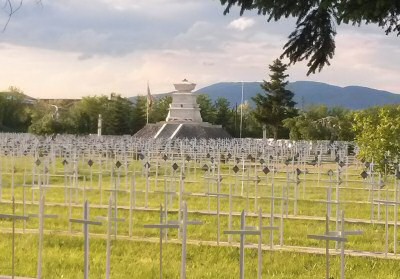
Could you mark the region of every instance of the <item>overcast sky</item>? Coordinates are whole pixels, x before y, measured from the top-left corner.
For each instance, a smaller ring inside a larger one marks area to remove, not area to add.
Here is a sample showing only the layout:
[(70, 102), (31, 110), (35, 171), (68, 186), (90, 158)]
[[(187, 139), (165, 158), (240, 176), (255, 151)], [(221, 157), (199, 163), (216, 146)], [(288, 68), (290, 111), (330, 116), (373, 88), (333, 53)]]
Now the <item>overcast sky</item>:
[[(240, 18), (238, 9), (234, 9), (225, 17), (219, 0), (42, 0), (42, 6), (35, 0), (25, 0), (23, 6), (12, 18), (5, 32), (0, 33), (0, 91), (15, 85), (33, 98), (79, 98), (83, 96), (107, 94), (115, 92), (127, 97), (145, 93), (147, 80), (153, 94), (173, 91), (172, 84), (185, 78), (198, 84), (197, 88), (224, 81), (260, 81), (268, 78), (268, 65), (279, 56), (288, 36), (294, 27), (294, 20), (290, 19), (276, 23), (268, 23), (265, 18), (254, 13), (247, 13)], [(372, 25), (367, 27), (337, 26), (336, 53), (331, 66), (326, 68), (320, 73), (306, 77), (306, 62), (293, 65), (288, 72), (290, 81), (306, 80), (319, 81), (341, 86), (358, 85), (400, 93), (400, 39), (393, 34), (387, 37), (382, 29)], [(5, 24), (7, 17), (3, 11), (0, 15), (0, 27)]]

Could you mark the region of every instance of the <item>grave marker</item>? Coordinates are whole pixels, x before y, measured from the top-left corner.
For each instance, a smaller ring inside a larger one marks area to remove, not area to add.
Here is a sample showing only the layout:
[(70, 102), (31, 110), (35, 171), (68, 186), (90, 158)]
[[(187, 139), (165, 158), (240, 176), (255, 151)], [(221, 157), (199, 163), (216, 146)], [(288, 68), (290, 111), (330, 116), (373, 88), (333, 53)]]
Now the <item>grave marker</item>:
[(240, 279), (244, 279), (244, 251), (245, 239), (245, 235), (255, 235), (260, 236), (261, 232), (260, 230), (256, 230), (250, 229), (251, 230), (246, 229), (245, 220), (245, 214), (244, 210), (242, 210), (241, 215), (241, 221), (240, 230), (230, 230), (224, 231), (224, 234), (240, 235), (240, 261), (239, 266), (240, 264)]
[(342, 210), (341, 215), (341, 227), (340, 231), (336, 231), (330, 232), (329, 229), (329, 217), (330, 216), (326, 215), (326, 230), (324, 235), (308, 235), (307, 237), (311, 239), (322, 240), (326, 240), (326, 279), (330, 279), (329, 273), (330, 273), (329, 250), (329, 241), (335, 241), (340, 243), (341, 247), (341, 279), (344, 279), (345, 264), (344, 261), (344, 243), (347, 242), (347, 236), (352, 235), (358, 235), (362, 234), (362, 231), (345, 231), (344, 226), (345, 221), (344, 218), (344, 213)]
[(44, 210), (45, 206), (45, 198), (44, 194), (41, 194), (41, 197), (39, 203), (39, 213), (37, 214), (29, 214), (28, 216), (31, 218), (38, 218), (39, 220), (39, 234), (38, 255), (37, 276), (38, 279), (42, 278), (42, 261), (43, 241), (44, 221), (46, 219), (53, 219), (58, 217), (58, 215), (50, 214), (45, 214)]
[(111, 241), (112, 225), (113, 221), (115, 223), (120, 222), (124, 222), (124, 218), (117, 218), (112, 216), (112, 205), (113, 205), (112, 201), (112, 197), (110, 197), (108, 206), (107, 217), (97, 217), (97, 219), (102, 220), (107, 222), (107, 234), (106, 255), (106, 279), (110, 279), (110, 272), (111, 268), (110, 264), (111, 264), (110, 260), (111, 254)]
[(71, 218), (70, 217), (69, 222), (74, 223), (78, 223), (83, 224), (84, 244), (84, 279), (88, 279), (89, 277), (89, 229), (88, 225), (101, 225), (102, 223), (97, 221), (93, 221), (89, 220), (89, 206), (88, 201), (85, 201), (83, 211), (84, 209), (83, 218), (84, 219), (77, 219)]
[(12, 197), (12, 214), (0, 214), (0, 219), (11, 219), (12, 221), (12, 267), (12, 276), (11, 274), (12, 279), (14, 279), (15, 273), (15, 224), (16, 220), (28, 220), (29, 218), (28, 216), (24, 216), (18, 215), (15, 214), (15, 199), (16, 198)]
[(152, 224), (144, 225), (144, 228), (156, 228), (160, 230), (160, 243), (159, 241), (160, 249), (160, 261), (159, 265), (160, 273), (160, 279), (162, 279), (162, 247), (163, 233), (165, 229), (176, 228), (174, 229), (179, 229), (179, 224), (169, 224), (163, 220), (164, 218), (163, 208), (161, 204), (160, 206), (160, 223), (158, 224)]

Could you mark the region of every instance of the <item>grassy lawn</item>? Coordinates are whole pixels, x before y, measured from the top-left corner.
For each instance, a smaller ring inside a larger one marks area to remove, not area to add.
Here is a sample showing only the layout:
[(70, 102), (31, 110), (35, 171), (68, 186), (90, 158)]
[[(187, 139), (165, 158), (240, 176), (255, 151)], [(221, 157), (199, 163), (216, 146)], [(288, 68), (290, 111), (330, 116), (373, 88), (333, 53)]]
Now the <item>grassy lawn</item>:
[[(155, 243), (134, 241), (120, 239), (112, 243), (111, 270), (111, 278), (157, 278), (159, 273), (159, 245)], [(43, 265), (43, 278), (83, 278), (83, 239), (79, 237), (51, 235), (46, 235), (44, 240)], [(187, 278), (237, 278), (239, 274), (239, 252), (237, 247), (219, 247), (200, 245), (188, 245), (187, 252)], [(263, 278), (322, 278), (325, 273), (325, 256), (301, 253), (274, 251), (276, 252), (267, 252), (263, 251)], [(346, 278), (397, 278), (400, 271), (399, 261), (357, 257), (346, 257)], [(35, 276), (37, 259), (37, 235), (16, 235), (16, 272), (18, 276)], [(105, 240), (92, 237), (90, 243), (90, 278), (103, 278), (105, 273), (105, 257), (106, 245)], [(179, 244), (166, 243), (163, 247), (163, 277), (168, 278), (178, 278), (180, 273), (181, 248)], [(3, 274), (11, 272), (11, 263), (9, 255), (11, 251), (11, 235), (3, 232), (0, 244), (1, 249), (0, 260), (0, 270)], [(246, 278), (257, 278), (257, 250), (251, 249), (246, 249), (245, 260), (245, 272)], [(338, 256), (331, 256), (331, 278), (340, 278), (340, 260)]]
[[(52, 162), (44, 160), (37, 166), (34, 158), (24, 157), (11, 159), (2, 157), (1, 167), (1, 194), (0, 213), (8, 214), (12, 212), (11, 197), (15, 197), (17, 215), (37, 214), (40, 190), (46, 197), (46, 214), (56, 214), (58, 218), (45, 220), (45, 231), (43, 265), (43, 278), (83, 278), (83, 240), (81, 236), (82, 225), (68, 223), (69, 218), (81, 218), (83, 201), (90, 200), (90, 219), (107, 215), (106, 205), (114, 189), (119, 189), (116, 198), (118, 206), (117, 216), (126, 220), (117, 226), (118, 239), (112, 243), (111, 278), (156, 278), (159, 273), (159, 245), (153, 241), (139, 241), (139, 239), (157, 240), (158, 231), (143, 228), (144, 224), (159, 223), (159, 205), (168, 201), (168, 220), (178, 220), (179, 195), (165, 196), (161, 191), (179, 191), (180, 172), (171, 170), (171, 162), (152, 162), (148, 181), (142, 173), (142, 162), (132, 160), (119, 168), (114, 167), (114, 161), (101, 162), (94, 158), (94, 164), (90, 169), (85, 158), (77, 162), (78, 174), (74, 176), (72, 162), (64, 166), (60, 158)], [(260, 164), (250, 164), (236, 175), (232, 170), (234, 163), (223, 164), (220, 173), (223, 179), (218, 187), (216, 180), (218, 170), (204, 172), (201, 168), (205, 160), (196, 163), (192, 162), (185, 166), (184, 193), (183, 198), (187, 203), (190, 212), (189, 219), (202, 220), (203, 226), (188, 226), (188, 240), (217, 241), (217, 217), (214, 213), (217, 209), (217, 197), (203, 195), (191, 195), (190, 193), (215, 193), (220, 186), (220, 193), (233, 193), (230, 205), (228, 197), (220, 197), (220, 240), (226, 242), (229, 238), (221, 232), (229, 227), (228, 213), (230, 206), (235, 214), (232, 218), (232, 229), (238, 229), (240, 225), (239, 213), (243, 209), (250, 213), (256, 213), (258, 207), (262, 207), (264, 225), (270, 225), (272, 183), (274, 187), (274, 225), (278, 226), (283, 212), (284, 246), (324, 247), (324, 242), (308, 239), (307, 234), (324, 234), (325, 220), (311, 220), (311, 217), (325, 217), (327, 205), (321, 200), (326, 200), (327, 192), (330, 187), (332, 200), (340, 199), (339, 210), (345, 210), (345, 217), (369, 221), (372, 213), (374, 221), (384, 221), (385, 210), (388, 210), (389, 221), (393, 221), (395, 210), (394, 206), (371, 206), (371, 199), (395, 199), (395, 181), (389, 177), (385, 187), (370, 190), (372, 184), (360, 177), (361, 168), (354, 166), (343, 169), (341, 176), (349, 179), (340, 184), (335, 183), (337, 167), (334, 163), (320, 166), (307, 166), (308, 170), (297, 177), (294, 173), (297, 167), (275, 163), (278, 173), (265, 175)], [(237, 247), (218, 247), (201, 245), (188, 245), (187, 264), (187, 278), (230, 278), (239, 276), (239, 251)], [(263, 274), (265, 278), (322, 278), (325, 273), (325, 256), (304, 253), (277, 251), (263, 251)], [(17, 221), (15, 275), (35, 277), (36, 273), (38, 242), (36, 231), (39, 225), (37, 218), (30, 218), (27, 222)], [(364, 257), (346, 256), (346, 278), (397, 278), (400, 273), (398, 261)], [(362, 236), (350, 236), (345, 249), (375, 252), (385, 252), (385, 225), (346, 222), (346, 230), (363, 230)], [(104, 238), (107, 226), (90, 226), (91, 237), (90, 250), (90, 278), (102, 278), (105, 274), (106, 244)], [(0, 219), (0, 274), (11, 275), (11, 221)], [(179, 278), (181, 246), (176, 243), (166, 243), (163, 249), (164, 278)], [(257, 278), (257, 249), (246, 249), (246, 278)], [(340, 258), (331, 255), (331, 274), (334, 279), (340, 277)], [(389, 252), (393, 252), (394, 238), (394, 227), (389, 225)], [(247, 216), (246, 225), (258, 225), (257, 217)], [(269, 245), (270, 239), (269, 232), (264, 232), (262, 244)], [(144, 210), (146, 185), (151, 189), (147, 196), (147, 207), (153, 210)], [(169, 230), (168, 239), (177, 239), (177, 230)], [(279, 248), (279, 232), (274, 232), (274, 244)], [(331, 204), (331, 216), (335, 218), (337, 205)], [(247, 243), (257, 243), (257, 237), (246, 237)], [(132, 203), (135, 207), (130, 221), (129, 207)], [(336, 224), (333, 219), (330, 223), (330, 230), (336, 230)], [(291, 216), (296, 215), (304, 219), (286, 218), (286, 213)], [(327, 173), (331, 168), (335, 173), (331, 178)], [(133, 238), (128, 239), (131, 224)], [(234, 236), (232, 242), (237, 243), (240, 239)], [(43, 187), (39, 190), (38, 181), (42, 181)], [(282, 199), (288, 202), (281, 206)]]

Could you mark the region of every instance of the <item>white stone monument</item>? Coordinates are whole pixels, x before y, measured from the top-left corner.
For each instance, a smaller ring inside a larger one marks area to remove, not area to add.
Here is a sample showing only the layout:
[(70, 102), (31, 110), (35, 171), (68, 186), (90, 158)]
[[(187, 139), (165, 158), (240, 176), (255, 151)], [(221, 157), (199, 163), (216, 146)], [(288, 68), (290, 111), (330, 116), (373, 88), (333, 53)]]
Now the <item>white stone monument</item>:
[(196, 84), (192, 83), (185, 79), (180, 83), (174, 84), (176, 91), (172, 95), (173, 100), (170, 106), (168, 115), (166, 119), (167, 122), (194, 122), (201, 123), (202, 121), (201, 115), (199, 106), (196, 101), (197, 96), (192, 93), (196, 86)]
[(172, 94), (172, 102), (170, 105), (168, 115), (165, 121), (156, 123), (149, 123), (143, 128), (137, 132), (134, 136), (140, 138), (151, 138), (155, 139), (162, 138), (168, 139), (183, 138), (229, 138), (231, 137), (224, 129), (221, 125), (213, 125), (202, 120), (200, 107), (197, 103), (197, 95), (191, 92), (195, 89), (196, 84), (192, 83), (185, 79), (181, 82), (174, 84), (175, 90)]

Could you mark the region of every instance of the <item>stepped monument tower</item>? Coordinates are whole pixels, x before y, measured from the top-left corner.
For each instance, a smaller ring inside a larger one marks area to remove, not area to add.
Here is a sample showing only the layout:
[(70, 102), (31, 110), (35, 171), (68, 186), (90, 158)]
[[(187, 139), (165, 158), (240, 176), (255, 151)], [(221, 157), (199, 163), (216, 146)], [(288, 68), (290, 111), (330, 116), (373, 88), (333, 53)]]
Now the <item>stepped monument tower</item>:
[(134, 135), (135, 137), (150, 138), (167, 138), (171, 139), (178, 138), (230, 138), (231, 136), (219, 125), (214, 125), (202, 121), (202, 119), (199, 106), (196, 101), (197, 96), (191, 92), (196, 88), (196, 84), (192, 83), (185, 79), (181, 82), (174, 84), (175, 90), (172, 94), (172, 103), (170, 104), (168, 116), (164, 122), (160, 122), (153, 124), (148, 124)]

